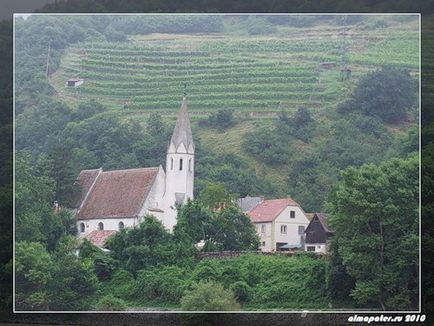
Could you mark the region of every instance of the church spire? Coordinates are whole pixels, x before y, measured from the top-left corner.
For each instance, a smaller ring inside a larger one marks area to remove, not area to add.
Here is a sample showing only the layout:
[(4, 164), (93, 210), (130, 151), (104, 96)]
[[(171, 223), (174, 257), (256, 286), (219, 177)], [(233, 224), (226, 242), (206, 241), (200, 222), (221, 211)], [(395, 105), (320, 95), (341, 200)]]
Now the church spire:
[(194, 144), (191, 129), (189, 116), (187, 106), (187, 100), (185, 96), (184, 96), (178, 116), (174, 131), (170, 143), (174, 145), (176, 151), (181, 143), (184, 144), (185, 148), (188, 149), (190, 145), (194, 148)]

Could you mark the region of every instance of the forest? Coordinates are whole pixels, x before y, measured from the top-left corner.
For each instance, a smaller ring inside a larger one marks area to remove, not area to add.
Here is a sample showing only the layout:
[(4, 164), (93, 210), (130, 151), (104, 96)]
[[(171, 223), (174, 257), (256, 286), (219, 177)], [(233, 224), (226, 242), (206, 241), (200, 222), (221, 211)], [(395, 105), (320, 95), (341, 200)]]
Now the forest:
[[(391, 57), (391, 62), (365, 63), (362, 56), (351, 58), (370, 69), (360, 69), (346, 86), (345, 96), (324, 92), (320, 112), (300, 102), (276, 106), (273, 118), (256, 119), (241, 112), (255, 100), (240, 100), (233, 105), (223, 100), (204, 101), (210, 109), (207, 115), (191, 114), (196, 145), (195, 200), (179, 208), (176, 229), (170, 234), (156, 218), (148, 215), (139, 227), (121, 231), (108, 241), (109, 255), (87, 241), (77, 241), (71, 203), (75, 192), (74, 183), (80, 170), (101, 167), (105, 170), (164, 165), (166, 148), (174, 123), (173, 117), (157, 107), (143, 115), (134, 106), (147, 110), (148, 96), (131, 106), (117, 107), (113, 103), (83, 94), (59, 94), (57, 77), (70, 48), (82, 44), (123, 46), (134, 37), (156, 33), (182, 34), (239, 32), (252, 36), (272, 34), (283, 28), (300, 29), (326, 24), (341, 26), (339, 19), (313, 20), (308, 17), (295, 17), (285, 21), (252, 17), (235, 19), (229, 23), (217, 15), (205, 30), (202, 16), (174, 16), (164, 23), (157, 19), (110, 17), (34, 17), (16, 21), (16, 145), (15, 166), (16, 310), (142, 310), (158, 308), (164, 310), (238, 310), (360, 308), (390, 310), (406, 310), (418, 307), (419, 175), (418, 83), (412, 56)], [(218, 202), (248, 195), (275, 198), (291, 196), (308, 212), (323, 211), (330, 215), (330, 224), (335, 232), (330, 255), (322, 258), (302, 251), (293, 257), (257, 255), (258, 241), (252, 222), (233, 204), (218, 212), (213, 209)], [(280, 87), (273, 95), (299, 93), (298, 97), (305, 101), (304, 86), (291, 89), (291, 78), (301, 77), (310, 82), (305, 66), (290, 71), (290, 77), (264, 76)], [(199, 260), (195, 242), (206, 239), (204, 251), (242, 250), (250, 253), (236, 258)], [(398, 22), (349, 20), (345, 22), (357, 29), (381, 29)], [(166, 101), (158, 104), (178, 110), (183, 88), (177, 85)], [(225, 144), (212, 146), (214, 138), (236, 135), (237, 145), (227, 151)], [(267, 62), (251, 79), (251, 84), (265, 82), (259, 77), (273, 65)], [(272, 51), (297, 53), (297, 48), (280, 48), (278, 43)], [(56, 214), (51, 207), (56, 199), (64, 208)], [(271, 107), (259, 105), (254, 111), (268, 112)], [(106, 84), (106, 91), (119, 91), (118, 86)], [(47, 43), (50, 49), (49, 64), (47, 69)], [(100, 85), (88, 91), (97, 95)], [(397, 35), (398, 45), (406, 35)], [(251, 92), (240, 86), (239, 92)], [(204, 67), (204, 74), (214, 67)], [(335, 82), (328, 87), (340, 86)]]

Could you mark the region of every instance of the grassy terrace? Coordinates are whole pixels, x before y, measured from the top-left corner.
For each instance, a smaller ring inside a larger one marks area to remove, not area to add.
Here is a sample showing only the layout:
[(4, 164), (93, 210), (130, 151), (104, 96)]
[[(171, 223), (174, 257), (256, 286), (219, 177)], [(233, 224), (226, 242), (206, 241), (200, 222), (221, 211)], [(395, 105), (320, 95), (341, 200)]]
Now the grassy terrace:
[[(153, 110), (160, 110), (165, 113), (178, 110), (180, 98), (186, 89), (188, 94), (192, 113), (208, 112), (221, 108), (234, 108), (239, 112), (272, 113), (282, 107), (290, 110), (302, 106), (318, 110), (332, 106), (344, 99), (361, 75), (385, 63), (393, 63), (415, 70), (418, 66), (418, 56), (414, 55), (418, 42), (415, 29), (398, 29), (390, 28), (366, 29), (361, 26), (349, 28), (347, 39), (349, 66), (353, 72), (351, 81), (342, 83), (339, 79), (339, 64), (341, 60), (341, 28), (316, 26), (309, 29), (281, 28), (274, 36), (247, 36), (228, 34), (200, 35), (179, 35), (157, 34), (133, 36), (125, 43), (91, 42), (79, 44), (69, 48), (62, 60), (60, 69), (50, 78), (59, 96), (71, 102), (93, 98), (97, 99), (112, 109), (131, 114), (141, 113), (145, 114)], [(85, 84), (75, 89), (65, 87), (65, 81), (73, 77), (84, 78)], [(321, 69), (320, 63), (334, 60), (338, 65), (332, 70)]]

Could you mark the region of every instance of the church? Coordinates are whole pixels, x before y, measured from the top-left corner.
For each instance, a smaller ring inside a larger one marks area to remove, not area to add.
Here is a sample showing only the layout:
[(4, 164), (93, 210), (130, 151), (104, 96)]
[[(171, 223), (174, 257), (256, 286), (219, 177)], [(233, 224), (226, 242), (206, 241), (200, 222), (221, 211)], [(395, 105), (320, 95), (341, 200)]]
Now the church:
[(162, 166), (157, 167), (141, 168), (107, 171), (101, 169), (84, 170), (80, 172), (77, 181), (80, 191), (79, 198), (76, 205), (75, 214), (79, 237), (87, 238), (96, 245), (102, 246), (107, 238), (115, 232), (127, 227), (133, 227), (141, 223), (144, 216), (148, 214), (156, 216), (170, 232), (176, 223), (176, 205), (185, 203), (189, 199), (193, 199), (194, 165), (195, 146), (193, 140), (187, 106), (187, 100), (184, 96), (170, 143), (167, 149), (165, 171)]

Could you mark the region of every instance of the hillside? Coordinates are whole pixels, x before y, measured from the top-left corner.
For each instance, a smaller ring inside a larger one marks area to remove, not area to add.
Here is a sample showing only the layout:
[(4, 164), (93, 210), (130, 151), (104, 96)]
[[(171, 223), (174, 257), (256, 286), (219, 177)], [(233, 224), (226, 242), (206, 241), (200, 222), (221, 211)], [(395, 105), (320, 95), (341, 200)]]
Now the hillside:
[[(50, 79), (59, 97), (74, 101), (95, 98), (115, 110), (130, 114), (148, 112), (155, 109), (167, 113), (178, 110), (180, 95), (187, 92), (190, 102), (190, 110), (196, 114), (223, 108), (232, 108), (239, 112), (254, 112), (258, 115), (271, 114), (282, 108), (291, 110), (303, 105), (312, 110), (328, 109), (344, 99), (363, 74), (383, 64), (395, 64), (410, 68), (416, 73), (418, 65), (418, 42), (416, 21), (398, 25), (390, 18), (383, 25), (371, 20), (347, 27), (344, 38), (342, 26), (322, 25), (300, 28), (280, 26), (273, 32), (262, 35), (248, 35), (238, 32), (230, 32), (229, 28), (220, 33), (202, 34), (155, 34), (129, 36), (127, 42), (94, 41), (77, 43), (67, 49), (58, 70)], [(340, 68), (344, 52), (353, 75), (349, 81), (340, 81)], [(66, 80), (74, 77), (84, 78), (84, 84), (76, 88), (65, 88)], [(320, 65), (331, 61), (335, 66), (328, 69)]]

